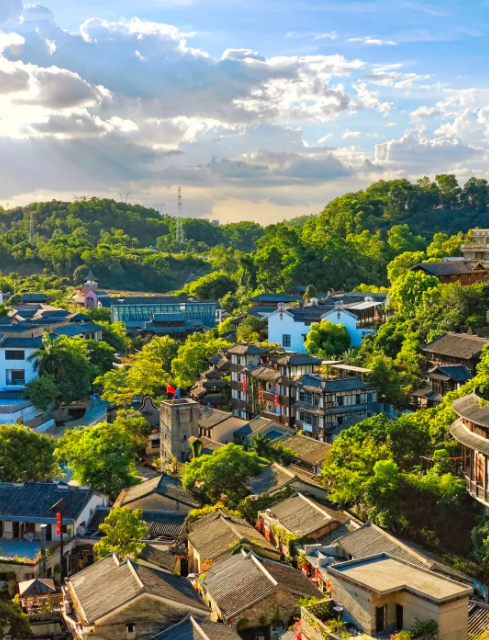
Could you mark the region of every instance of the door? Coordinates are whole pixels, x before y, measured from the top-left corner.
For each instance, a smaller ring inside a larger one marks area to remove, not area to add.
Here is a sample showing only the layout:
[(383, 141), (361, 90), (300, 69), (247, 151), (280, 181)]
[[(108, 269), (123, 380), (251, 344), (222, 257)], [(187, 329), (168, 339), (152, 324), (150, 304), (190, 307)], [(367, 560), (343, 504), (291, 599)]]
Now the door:
[(396, 604), (396, 626), (397, 630), (402, 630), (403, 628), (403, 606), (398, 604)]
[(376, 607), (376, 633), (384, 632), (385, 628), (385, 609), (386, 609), (385, 605), (381, 607)]

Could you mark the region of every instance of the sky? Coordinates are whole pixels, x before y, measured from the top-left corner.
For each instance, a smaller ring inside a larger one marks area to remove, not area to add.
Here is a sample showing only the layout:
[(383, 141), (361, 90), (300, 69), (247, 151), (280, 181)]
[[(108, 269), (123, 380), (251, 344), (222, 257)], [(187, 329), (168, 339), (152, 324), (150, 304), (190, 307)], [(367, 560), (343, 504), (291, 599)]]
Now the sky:
[(7, 206), (92, 195), (145, 204), (172, 215), (177, 213), (177, 187), (182, 188), (183, 214), (227, 222), (250, 220), (265, 224), (320, 211), (335, 196), (364, 188), (378, 179), (433, 177), (439, 173), (455, 173), (462, 183), (471, 176), (489, 177), (489, 0), (183, 0), (46, 0), (47, 4), (22, 4), (22, 0), (0, 0), (0, 204)]

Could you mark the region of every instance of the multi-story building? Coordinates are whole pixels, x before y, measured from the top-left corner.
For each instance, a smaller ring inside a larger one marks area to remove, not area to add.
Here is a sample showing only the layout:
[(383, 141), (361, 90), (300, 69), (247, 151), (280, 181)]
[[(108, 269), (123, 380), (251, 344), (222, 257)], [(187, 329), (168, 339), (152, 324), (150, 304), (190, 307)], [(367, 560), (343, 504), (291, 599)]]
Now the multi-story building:
[(373, 385), (358, 378), (340, 378), (331, 380), (321, 376), (313, 375), (304, 375), (294, 383), (296, 391), (296, 401), (293, 406), (296, 427), (317, 440), (331, 441), (335, 437), (333, 433), (337, 427), (369, 417), (379, 412), (377, 390)]
[(472, 237), (472, 242), (462, 244), (461, 248), (464, 260), (489, 262), (489, 229), (474, 229), (471, 231)]
[(450, 429), (451, 434), (462, 446), (462, 474), (465, 480), (469, 493), (487, 508), (489, 508), (489, 407), (482, 403), (480, 396), (475, 392), (469, 395), (459, 398), (453, 402), (452, 407), (458, 417)]

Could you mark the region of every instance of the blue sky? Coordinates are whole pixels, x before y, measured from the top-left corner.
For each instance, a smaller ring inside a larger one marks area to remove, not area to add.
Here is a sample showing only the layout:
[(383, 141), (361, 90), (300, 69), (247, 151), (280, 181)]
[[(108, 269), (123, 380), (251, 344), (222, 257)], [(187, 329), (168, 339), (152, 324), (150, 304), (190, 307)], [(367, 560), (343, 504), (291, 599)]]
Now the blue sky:
[(333, 196), (364, 187), (377, 179), (412, 178), (454, 171), (462, 182), (472, 175), (487, 177), (489, 157), (488, 1), (346, 0), (58, 0), (22, 5), (21, 0), (0, 0), (0, 153), (10, 159), (0, 177), (0, 202), (13, 204), (54, 197), (67, 199), (80, 195), (122, 196), (175, 213), (177, 185), (183, 188), (185, 214), (229, 220), (250, 219), (265, 223), (320, 210)]

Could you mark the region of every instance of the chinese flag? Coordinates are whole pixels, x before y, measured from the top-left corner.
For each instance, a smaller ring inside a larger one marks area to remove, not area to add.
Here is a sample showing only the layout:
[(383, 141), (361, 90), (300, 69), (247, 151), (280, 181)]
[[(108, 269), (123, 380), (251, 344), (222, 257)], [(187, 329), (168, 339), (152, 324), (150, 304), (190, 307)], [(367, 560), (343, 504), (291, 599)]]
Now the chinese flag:
[(177, 393), (176, 389), (174, 389), (171, 385), (167, 384), (166, 387), (167, 393), (170, 393), (176, 395)]

